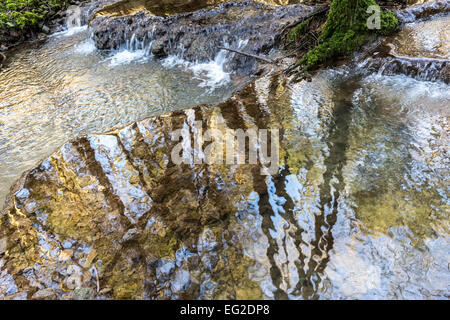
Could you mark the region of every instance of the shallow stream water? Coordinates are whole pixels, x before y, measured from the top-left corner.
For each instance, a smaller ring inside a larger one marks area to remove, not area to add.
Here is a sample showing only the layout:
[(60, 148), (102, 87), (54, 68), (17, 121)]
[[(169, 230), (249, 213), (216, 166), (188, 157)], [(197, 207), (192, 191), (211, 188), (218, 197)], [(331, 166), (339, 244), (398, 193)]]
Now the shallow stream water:
[(179, 64), (174, 64), (169, 60), (165, 62), (166, 67), (159, 62), (151, 59), (145, 50), (123, 50), (107, 54), (96, 51), (95, 46), (89, 38), (87, 27), (77, 27), (56, 34), (41, 45), (25, 46), (18, 49), (7, 66), (0, 71), (0, 200), (3, 201), (11, 185), (20, 175), (65, 142), (81, 135), (94, 132), (101, 133), (150, 116), (188, 107), (203, 103), (216, 103), (229, 97), (236, 87), (217, 64), (193, 66), (197, 69), (190, 70)]
[[(25, 267), (27, 280), (38, 289), (51, 288), (63, 299), (71, 277), (86, 287), (94, 282), (76, 267), (89, 259), (88, 252), (96, 252), (102, 286), (112, 287), (112, 298), (129, 298), (336, 299), (448, 299), (450, 295), (450, 193), (448, 179), (450, 172), (450, 86), (442, 81), (427, 81), (404, 75), (368, 74), (364, 69), (342, 67), (320, 71), (311, 81), (292, 84), (280, 75), (267, 75), (250, 84), (233, 98), (214, 107), (188, 109), (173, 116), (173, 123), (160, 118), (148, 118), (111, 134), (93, 135), (66, 145), (31, 173), (23, 188), (16, 194), (17, 208), (10, 209), (24, 228), (10, 231), (10, 238), (31, 239), (27, 226), (37, 234), (38, 244), (24, 251), (38, 260), (29, 266), (22, 258), (24, 252), (11, 250), (10, 256), (0, 259), (0, 296), (17, 294), (26, 297), (28, 288), (19, 288), (15, 279), (17, 270)], [(149, 59), (139, 50), (123, 51), (108, 55), (95, 52), (83, 31), (73, 35), (56, 35), (37, 50), (22, 49), (6, 69), (0, 72), (0, 131), (1, 195), (20, 173), (55, 150), (63, 142), (89, 132), (103, 132), (149, 116), (202, 103), (214, 103), (225, 100), (235, 87), (218, 71), (219, 78), (206, 74), (195, 76), (192, 70), (178, 69), (166, 59), (165, 64)], [(258, 166), (195, 165), (169, 166), (165, 155), (172, 145), (162, 137), (171, 125), (182, 124), (193, 133), (192, 116), (199, 117), (207, 126), (220, 130), (246, 128), (280, 128), (280, 171), (270, 176), (261, 176)], [(397, 53), (408, 56), (449, 58), (448, 38), (449, 20), (446, 16), (429, 21), (409, 24), (402, 33), (390, 40)], [(131, 226), (140, 232), (135, 241), (123, 248), (116, 243)]]

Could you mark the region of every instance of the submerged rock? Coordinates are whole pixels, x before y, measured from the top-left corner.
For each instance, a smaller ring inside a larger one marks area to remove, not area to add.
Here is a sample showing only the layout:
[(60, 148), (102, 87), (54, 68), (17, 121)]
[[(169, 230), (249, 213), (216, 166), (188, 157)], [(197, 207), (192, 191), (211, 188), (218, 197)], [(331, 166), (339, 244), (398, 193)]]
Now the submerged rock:
[[(260, 1), (208, 2), (203, 1), (184, 3), (178, 7), (175, 0), (173, 9), (167, 9), (165, 5), (149, 0), (124, 0), (98, 10), (90, 24), (92, 28), (92, 36), (97, 48), (101, 50), (117, 50), (123, 48), (130, 50), (145, 50), (158, 58), (172, 57), (190, 62), (206, 62), (219, 59), (225, 70), (249, 75), (262, 74), (260, 61), (247, 56), (229, 52), (219, 47), (227, 47), (256, 55), (278, 57), (283, 54), (277, 41), (285, 26), (314, 11), (318, 8), (301, 4), (294, 4), (282, 6), (273, 6)], [(441, 79), (448, 81), (448, 62), (440, 62), (435, 67), (431, 61), (419, 61), (402, 57), (394, 61), (389, 68), (384, 68), (379, 60), (372, 65), (372, 69), (376, 68), (392, 73), (405, 73), (415, 76), (411, 69), (420, 69), (424, 66), (431, 66), (432, 70), (423, 78), (432, 80)], [(406, 29), (405, 24), (439, 14), (446, 14), (450, 9), (449, 0), (432, 0), (395, 11), (396, 15)], [(385, 60), (391, 62), (396, 55), (390, 55)]]
[(119, 241), (120, 244), (125, 243), (131, 240), (133, 240), (137, 238), (139, 234), (139, 231), (137, 229), (133, 228), (133, 229), (128, 230), (124, 236)]
[(47, 288), (48, 289), (44, 289), (40, 290), (33, 294), (32, 299), (37, 300), (50, 300), (55, 298), (56, 296), (55, 292), (51, 289)]
[(95, 294), (93, 289), (91, 288), (83, 287), (85, 288), (76, 288), (73, 292), (73, 299), (76, 300), (89, 300), (93, 299)]

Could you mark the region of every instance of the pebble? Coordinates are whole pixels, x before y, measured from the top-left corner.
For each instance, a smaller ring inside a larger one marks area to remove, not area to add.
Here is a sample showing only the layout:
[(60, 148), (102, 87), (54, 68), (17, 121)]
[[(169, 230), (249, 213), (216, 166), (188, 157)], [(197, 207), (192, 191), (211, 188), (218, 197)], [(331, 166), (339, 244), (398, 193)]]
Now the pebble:
[(89, 268), (92, 264), (92, 263), (94, 260), (97, 254), (95, 249), (92, 249), (89, 253), (86, 259), (85, 265), (84, 266), (85, 268)]
[(40, 290), (33, 294), (32, 299), (37, 300), (47, 300), (54, 299), (56, 296), (55, 291), (54, 293), (53, 289), (47, 288), (45, 289)]
[(84, 287), (79, 287), (79, 288), (74, 289), (72, 298), (75, 300), (89, 300), (94, 298), (94, 291), (92, 288)]
[(51, 33), (50, 32), (50, 28), (48, 26), (44, 25), (42, 27), (42, 31), (47, 34)]
[(133, 229), (129, 229), (122, 238), (122, 239), (119, 240), (120, 245), (121, 244), (131, 240), (135, 239), (139, 234), (138, 230), (135, 228), (131, 228)]

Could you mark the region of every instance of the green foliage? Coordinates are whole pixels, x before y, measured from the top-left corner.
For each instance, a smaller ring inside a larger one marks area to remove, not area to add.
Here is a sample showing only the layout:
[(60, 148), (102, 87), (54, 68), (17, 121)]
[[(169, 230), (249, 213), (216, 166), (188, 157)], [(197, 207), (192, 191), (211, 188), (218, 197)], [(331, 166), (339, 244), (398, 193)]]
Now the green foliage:
[(398, 21), (393, 13), (385, 10), (381, 11), (381, 29), (368, 30), (367, 22), (372, 13), (367, 12), (368, 6), (378, 6), (374, 0), (334, 0), (331, 5), (325, 26), (319, 38), (319, 44), (308, 52), (298, 64), (305, 65), (307, 69), (324, 62), (331, 58), (347, 54), (363, 45), (370, 32), (375, 32), (379, 34), (386, 35), (394, 31), (398, 24)]
[(395, 15), (392, 11), (386, 10), (382, 12), (381, 21), (381, 29), (377, 30), (377, 34), (378, 33), (382, 35), (387, 35), (393, 32), (397, 27), (399, 22), (398, 21)]
[(22, 30), (34, 27), (40, 22), (47, 18), (51, 14), (62, 8), (65, 3), (65, 0), (0, 0), (0, 29), (18, 29)]
[(303, 34), (305, 30), (309, 25), (311, 21), (311, 18), (304, 21), (291, 29), (289, 33), (287, 38), (289, 42), (293, 42), (297, 40), (299, 37), (299, 36)]

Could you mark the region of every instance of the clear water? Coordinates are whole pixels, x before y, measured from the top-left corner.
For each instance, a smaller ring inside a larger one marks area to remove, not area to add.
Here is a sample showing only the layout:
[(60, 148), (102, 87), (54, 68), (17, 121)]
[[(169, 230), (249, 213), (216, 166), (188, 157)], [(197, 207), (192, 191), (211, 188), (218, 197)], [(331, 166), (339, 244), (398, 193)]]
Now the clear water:
[[(357, 299), (431, 299), (448, 297), (450, 290), (450, 221), (449, 217), (450, 193), (448, 178), (450, 171), (449, 143), (450, 121), (450, 88), (445, 83), (420, 81), (403, 75), (395, 76), (374, 75), (359, 77), (340, 70), (319, 74), (311, 83), (291, 86), (289, 103), (297, 119), (303, 119), (299, 125), (299, 137), (285, 143), (296, 147), (288, 151), (289, 173), (281, 180), (275, 177), (268, 187), (271, 208), (270, 217), (272, 225), (268, 230), (252, 228), (248, 221), (259, 217), (241, 218), (250, 234), (261, 237), (256, 243), (266, 243), (271, 247), (277, 245), (276, 253), (272, 256), (258, 250), (259, 245), (250, 245), (248, 250), (257, 262), (252, 275), (260, 282), (273, 284), (264, 291), (266, 297)], [(276, 281), (267, 274), (267, 279), (262, 278), (261, 264), (268, 270), (275, 268), (281, 272)], [(328, 105), (333, 106), (330, 115), (322, 109)]]
[[(171, 65), (167, 67), (149, 57), (144, 50), (124, 50), (107, 55), (99, 53), (89, 39), (86, 27), (77, 27), (56, 34), (43, 44), (20, 48), (10, 59), (10, 64), (0, 70), (0, 199), (2, 203), (12, 183), (25, 171), (33, 167), (38, 161), (52, 153), (64, 142), (88, 133), (104, 132), (150, 116), (203, 103), (216, 103), (227, 98), (235, 88), (228, 74), (220, 73), (220, 79), (215, 78), (216, 71), (211, 73), (207, 65), (202, 68), (200, 73), (183, 65)], [(212, 63), (210, 67), (222, 70), (217, 64)]]
[[(225, 167), (223, 177), (239, 177), (240, 184), (233, 178), (221, 184), (211, 184), (212, 194), (227, 194), (231, 197), (209, 199), (213, 208), (236, 207), (229, 224), (205, 226), (198, 237), (203, 247), (213, 248), (199, 253), (205, 260), (216, 255), (230, 257), (225, 272), (218, 274), (204, 268), (198, 281), (206, 285), (218, 280), (237, 298), (273, 298), (310, 299), (315, 298), (364, 299), (448, 299), (450, 295), (450, 188), (448, 182), (450, 171), (450, 89), (446, 83), (417, 80), (404, 75), (360, 75), (354, 70), (324, 70), (307, 82), (288, 84), (280, 77), (263, 77), (236, 98), (242, 102), (241, 107), (228, 116), (241, 122), (285, 129), (282, 139), (283, 171), (264, 180), (250, 170), (239, 172), (239, 168)], [(147, 59), (141, 50), (123, 51), (107, 56), (97, 54), (82, 32), (68, 37), (53, 38), (37, 50), (21, 49), (8, 68), (0, 73), (1, 97), (1, 180), (10, 181), (66, 140), (88, 132), (101, 132), (147, 116), (204, 102), (215, 102), (229, 96), (231, 88), (210, 86), (212, 77), (200, 72), (205, 65), (186, 73), (185, 64), (172, 60), (165, 61), (166, 67)], [(448, 19), (440, 19), (433, 29), (418, 23), (409, 25), (410, 39), (419, 35), (428, 42), (419, 47), (415, 41), (402, 42), (403, 33), (395, 40), (405, 55), (414, 51), (414, 56), (441, 55), (448, 60), (444, 33), (422, 34), (418, 30), (446, 29)], [(175, 289), (184, 287), (184, 277), (169, 276), (159, 279), (165, 299), (181, 297)], [(181, 247), (166, 264), (180, 266), (186, 248)], [(199, 277), (199, 264), (185, 266), (190, 278)], [(178, 216), (159, 216), (157, 211), (154, 216), (180, 227)], [(203, 187), (196, 182), (179, 187), (185, 192), (194, 185), (194, 194)], [(8, 280), (3, 287), (16, 292), (14, 281)], [(234, 248), (242, 249), (243, 255), (236, 254)], [(149, 276), (143, 271), (139, 279)], [(415, 46), (413, 51), (406, 47), (410, 44)]]

